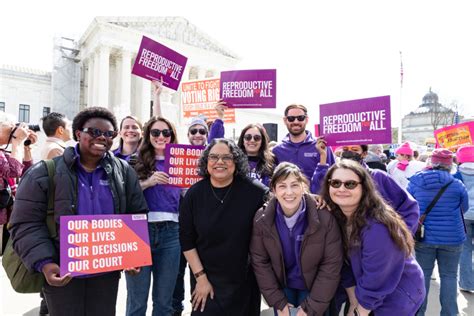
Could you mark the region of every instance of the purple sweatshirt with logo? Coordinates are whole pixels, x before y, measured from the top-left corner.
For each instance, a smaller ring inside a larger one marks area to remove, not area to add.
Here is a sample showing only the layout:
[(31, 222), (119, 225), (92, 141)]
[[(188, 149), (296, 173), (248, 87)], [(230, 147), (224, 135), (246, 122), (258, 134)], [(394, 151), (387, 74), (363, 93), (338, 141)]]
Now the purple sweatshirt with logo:
[(404, 252), (397, 246), (391, 237), (388, 228), (383, 224), (369, 219), (366, 227), (362, 230), (360, 238), (360, 245), (352, 247), (349, 252), (350, 267), (346, 265), (343, 269), (341, 282), (345, 289), (355, 285), (355, 293), (359, 304), (365, 308), (374, 311), (375, 315), (393, 316), (414, 315), (423, 302), (425, 295), (425, 289), (423, 272), (413, 256), (406, 257)]
[(249, 171), (248, 175), (249, 177), (257, 180), (267, 186), (268, 188), (270, 180), (271, 177), (257, 170), (258, 164), (260, 162), (260, 158), (258, 157), (249, 156), (248, 159)]
[(282, 247), (285, 269), (287, 287), (292, 289), (307, 290), (301, 270), (301, 246), (304, 234), (308, 225), (308, 222), (305, 210), (304, 200), (303, 198), (302, 208), (298, 210), (296, 216), (298, 216), (295, 224), (291, 230), (288, 227), (285, 221), (283, 212), (279, 203), (277, 203), (275, 223)]
[[(145, 199), (149, 208), (149, 213), (156, 212), (163, 212), (179, 214), (178, 213), (180, 196), (181, 192), (180, 188), (167, 185), (158, 184), (148, 188), (143, 191)], [(155, 165), (155, 171), (164, 171), (164, 160), (156, 160)]]
[[(307, 131), (305, 140), (299, 143), (292, 143), (288, 134), (282, 141), (282, 143), (272, 148), (276, 158), (276, 165), (285, 161), (293, 163), (299, 167), (309, 180), (311, 180), (317, 166), (320, 161), (320, 156), (316, 148), (317, 139), (312, 136), (311, 132)], [(334, 156), (330, 147), (328, 145), (327, 150), (327, 164), (330, 165), (334, 164), (335, 160)]]

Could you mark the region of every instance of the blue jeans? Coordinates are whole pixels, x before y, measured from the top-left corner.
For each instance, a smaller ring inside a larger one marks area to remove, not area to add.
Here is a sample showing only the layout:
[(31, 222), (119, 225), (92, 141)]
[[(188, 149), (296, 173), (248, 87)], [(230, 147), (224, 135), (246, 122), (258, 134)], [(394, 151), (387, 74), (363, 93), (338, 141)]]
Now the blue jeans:
[(184, 307), (183, 303), (185, 296), (185, 284), (184, 279), (185, 275), (185, 271), (187, 264), (186, 258), (184, 256), (182, 252), (180, 258), (179, 271), (177, 277), (176, 283), (173, 294), (172, 303), (173, 308), (175, 312), (183, 311)]
[(147, 307), (148, 296), (151, 282), (151, 277), (153, 274), (153, 280), (152, 295), (153, 307), (152, 316), (167, 316), (172, 315), (173, 311), (172, 304), (172, 296), (179, 268), (180, 252), (180, 247), (178, 231), (178, 223), (169, 221), (164, 222), (148, 223), (152, 260), (152, 266), (142, 267), (139, 275), (131, 276), (126, 273), (127, 289), (127, 295), (126, 316), (145, 316)]
[(459, 287), (466, 290), (474, 291), (474, 263), (472, 253), (473, 249), (474, 227), (474, 221), (470, 220), (465, 220), (466, 228), (466, 240), (463, 245), (463, 248), (460, 259), (460, 268)]
[(435, 260), (437, 261), (440, 278), (440, 296), (441, 310), (440, 315), (445, 316), (458, 315), (457, 294), (457, 275), (460, 256), (462, 249), (462, 245), (451, 246), (445, 245), (431, 245), (419, 242), (417, 242), (415, 248), (416, 259), (423, 270), (425, 280), (426, 296), (424, 301), (417, 314), (417, 316), (424, 316), (427, 308), (427, 301), (430, 285), (431, 277), (434, 267)]
[[(309, 291), (307, 290), (301, 290), (288, 288), (284, 288), (283, 290), (287, 299), (288, 303), (292, 304), (295, 307), (299, 307), (301, 303), (302, 303), (309, 293)], [(274, 308), (274, 315), (276, 316), (277, 314), (277, 310), (278, 309)]]

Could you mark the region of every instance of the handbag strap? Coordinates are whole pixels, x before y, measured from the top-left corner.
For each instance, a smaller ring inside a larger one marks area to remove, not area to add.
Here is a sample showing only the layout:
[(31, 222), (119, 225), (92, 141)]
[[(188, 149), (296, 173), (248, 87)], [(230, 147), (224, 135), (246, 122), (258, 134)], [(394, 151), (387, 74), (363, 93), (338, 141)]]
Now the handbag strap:
[(52, 160), (43, 160), (46, 165), (48, 172), (49, 183), (48, 198), (47, 215), (46, 222), (49, 232), (51, 238), (53, 239), (57, 237), (57, 230), (55, 221), (54, 216), (54, 211), (55, 189), (55, 183), (54, 179), (55, 173), (55, 162)]
[(452, 180), (449, 182), (440, 189), (437, 194), (428, 206), (424, 213), (420, 218), (420, 223), (422, 224), (424, 221), (426, 217), (431, 211), (439, 199), (445, 191), (447, 188), (454, 180)]

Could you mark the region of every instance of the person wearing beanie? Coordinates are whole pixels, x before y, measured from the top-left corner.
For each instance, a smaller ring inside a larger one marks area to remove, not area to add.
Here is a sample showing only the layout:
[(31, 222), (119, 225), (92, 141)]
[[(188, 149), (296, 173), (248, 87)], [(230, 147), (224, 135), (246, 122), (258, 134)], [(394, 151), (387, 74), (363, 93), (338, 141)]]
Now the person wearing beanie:
[(202, 117), (198, 116), (194, 118), (193, 118), (190, 125), (189, 126), (187, 135), (188, 137), (189, 142), (191, 145), (200, 146), (205, 146), (207, 142), (208, 130), (207, 124), (206, 123)]
[(414, 151), (414, 146), (409, 142), (405, 142), (399, 147), (395, 151), (396, 157), (397, 159), (390, 162), (387, 167), (387, 171), (392, 178), (403, 188), (406, 188), (408, 184), (408, 179), (416, 173), (422, 170), (427, 166), (423, 163), (413, 159)]
[(474, 232), (474, 145), (468, 145), (459, 148), (456, 155), (459, 165), (458, 170), (454, 177), (460, 179), (464, 184), (468, 193), (469, 203), (469, 207), (466, 213), (464, 213), (464, 218), (466, 230), (466, 237), (460, 259), (460, 264), (459, 287), (461, 291), (474, 293), (474, 273), (472, 257)]
[[(453, 154), (448, 150), (440, 148), (433, 151), (430, 168), (417, 173), (410, 178), (407, 189), (419, 203), (421, 216), (426, 213), (423, 224), (425, 237), (417, 239), (415, 247), (416, 258), (424, 273), (427, 297), (434, 265), (437, 260), (440, 278), (440, 291), (441, 315), (459, 315), (457, 300), (457, 288), (458, 266), (465, 236), (463, 214), (468, 208), (468, 193), (462, 182), (450, 173), (453, 161)], [(427, 308), (427, 298), (426, 298), (417, 315), (424, 316)], [(440, 197), (428, 213), (427, 208), (441, 191)]]

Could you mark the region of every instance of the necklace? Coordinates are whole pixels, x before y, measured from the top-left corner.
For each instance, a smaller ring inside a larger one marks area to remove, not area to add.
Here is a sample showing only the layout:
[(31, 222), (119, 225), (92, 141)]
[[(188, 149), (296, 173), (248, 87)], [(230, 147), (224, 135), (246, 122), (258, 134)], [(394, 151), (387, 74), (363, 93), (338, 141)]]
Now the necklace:
[(227, 190), (222, 199), (219, 198), (217, 194), (216, 194), (212, 185), (213, 184), (210, 184), (211, 188), (211, 190), (215, 198), (222, 204), (223, 204), (225, 199), (228, 195), (230, 192), (232, 188), (233, 182), (232, 183), (228, 189)]

